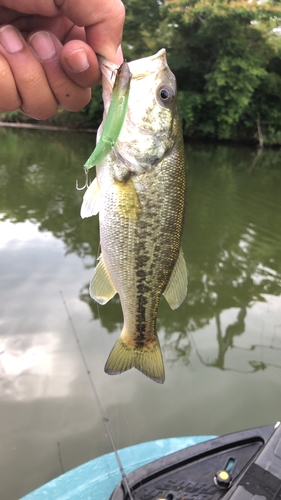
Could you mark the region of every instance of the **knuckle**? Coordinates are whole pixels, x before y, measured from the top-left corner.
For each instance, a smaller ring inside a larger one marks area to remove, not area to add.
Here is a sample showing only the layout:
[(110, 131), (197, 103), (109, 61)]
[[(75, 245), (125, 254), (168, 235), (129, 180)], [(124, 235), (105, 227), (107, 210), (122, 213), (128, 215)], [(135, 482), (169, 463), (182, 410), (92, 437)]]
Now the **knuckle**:
[(115, 2), (114, 7), (115, 12), (114, 13), (114, 17), (115, 21), (119, 26), (123, 26), (123, 25), (125, 21), (125, 7), (123, 3), (124, 2), (118, 1), (120, 2)]
[(20, 87), (20, 91), (23, 103), (21, 109), (26, 115), (39, 120), (44, 120), (49, 118), (55, 114), (58, 108), (58, 103), (53, 94), (42, 68), (33, 70), (33, 72), (29, 72), (24, 75), (21, 75)]
[(40, 115), (40, 116), (37, 117), (38, 120), (46, 120), (50, 118), (56, 113), (58, 109), (58, 105), (57, 105), (52, 108), (53, 109), (43, 110)]
[(14, 111), (19, 108), (21, 104), (21, 100), (17, 91), (13, 75), (6, 60), (0, 56), (0, 111), (7, 112)]
[(28, 89), (38, 88), (42, 83), (42, 72), (40, 71), (36, 71), (35, 69), (35, 71), (23, 73), (22, 72), (20, 80), (20, 85), (25, 88)]
[(0, 101), (0, 111), (5, 112), (11, 112), (17, 110), (21, 105), (21, 100), (16, 90), (11, 89), (13, 90), (7, 91), (2, 93), (2, 89), (0, 86), (0, 96), (1, 94)]
[(91, 97), (91, 93), (89, 89), (82, 89), (78, 91), (80, 92), (74, 92), (67, 94), (64, 96), (59, 100), (61, 107), (69, 111), (75, 112), (79, 111), (85, 107), (90, 101)]
[(20, 109), (26, 115), (38, 120), (46, 120), (52, 117), (56, 112), (58, 108), (58, 104), (50, 103), (43, 103), (46, 105), (42, 106), (30, 106), (26, 103), (23, 103), (23, 104)]
[(19, 99), (17, 102), (13, 103), (14, 102), (5, 103), (1, 103), (1, 100), (0, 103), (0, 112), (4, 112), (2, 113), (8, 112), (12, 112), (20, 108), (21, 102)]
[(123, 19), (123, 23), (125, 20), (125, 7), (123, 3), (123, 2), (120, 1), (119, 4), (119, 16), (122, 21)]
[(68, 81), (64, 78), (60, 78), (54, 83), (53, 81), (52, 90), (54, 95), (61, 107), (69, 111), (75, 112), (80, 110), (87, 105), (91, 98), (91, 88), (84, 88), (78, 85), (71, 81)]

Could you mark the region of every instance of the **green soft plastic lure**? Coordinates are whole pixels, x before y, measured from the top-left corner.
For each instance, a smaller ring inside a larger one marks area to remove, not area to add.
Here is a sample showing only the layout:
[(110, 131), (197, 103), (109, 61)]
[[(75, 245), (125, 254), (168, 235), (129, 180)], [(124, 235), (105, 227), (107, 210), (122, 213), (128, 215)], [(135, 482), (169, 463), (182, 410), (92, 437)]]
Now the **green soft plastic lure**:
[(126, 113), (128, 104), (130, 82), (132, 75), (130, 72), (128, 63), (125, 60), (118, 69), (116, 78), (112, 94), (111, 101), (105, 122), (101, 137), (95, 149), (85, 164), (85, 169), (89, 169), (101, 162), (109, 153), (117, 141), (124, 123)]

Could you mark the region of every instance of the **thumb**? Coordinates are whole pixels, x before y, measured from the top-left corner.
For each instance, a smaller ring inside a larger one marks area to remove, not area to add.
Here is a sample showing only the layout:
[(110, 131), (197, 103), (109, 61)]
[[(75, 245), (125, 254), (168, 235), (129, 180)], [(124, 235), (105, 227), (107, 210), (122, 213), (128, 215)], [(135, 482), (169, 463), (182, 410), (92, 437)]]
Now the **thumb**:
[(125, 9), (121, 0), (80, 0), (78, 3), (77, 0), (55, 0), (56, 6), (76, 25), (86, 27), (86, 32), (87, 42), (95, 52), (114, 62), (117, 50), (121, 42), (123, 26), (125, 17)]

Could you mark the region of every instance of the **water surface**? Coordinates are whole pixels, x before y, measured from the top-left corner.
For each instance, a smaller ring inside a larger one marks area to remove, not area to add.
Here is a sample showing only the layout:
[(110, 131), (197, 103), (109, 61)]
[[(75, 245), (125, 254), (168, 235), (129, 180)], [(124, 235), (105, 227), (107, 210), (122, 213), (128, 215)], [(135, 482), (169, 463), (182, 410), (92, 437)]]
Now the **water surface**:
[(13, 131), (2, 129), (0, 133), (0, 396), (0, 451), (1, 499), (15, 500), (65, 471), (111, 450), (71, 329), (61, 297), (62, 291), (119, 448), (145, 441), (174, 436), (206, 434), (216, 435), (251, 427), (275, 423), (281, 416), (281, 151), (265, 150), (258, 158), (254, 149), (236, 146), (186, 144), (188, 198), (183, 247), (189, 274), (188, 296), (179, 310), (172, 311), (162, 298), (157, 325), (165, 363), (166, 379), (164, 386), (152, 382), (134, 369), (113, 378), (103, 372), (106, 359), (122, 328), (122, 313), (118, 296), (105, 306), (99, 306), (89, 297), (88, 289), (99, 248), (98, 217), (81, 220), (79, 213), (83, 194), (75, 189), (76, 178), (83, 182), (83, 164), (93, 150), (94, 138), (88, 134)]

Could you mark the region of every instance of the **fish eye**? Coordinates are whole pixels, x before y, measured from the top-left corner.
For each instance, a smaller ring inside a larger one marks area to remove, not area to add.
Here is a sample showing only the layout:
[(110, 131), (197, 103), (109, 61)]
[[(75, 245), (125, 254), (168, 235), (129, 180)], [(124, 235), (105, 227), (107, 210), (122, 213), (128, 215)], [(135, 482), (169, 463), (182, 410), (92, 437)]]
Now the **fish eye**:
[(160, 86), (158, 89), (157, 94), (158, 100), (159, 100), (161, 104), (167, 105), (171, 103), (174, 99), (175, 94), (173, 90), (170, 86)]

